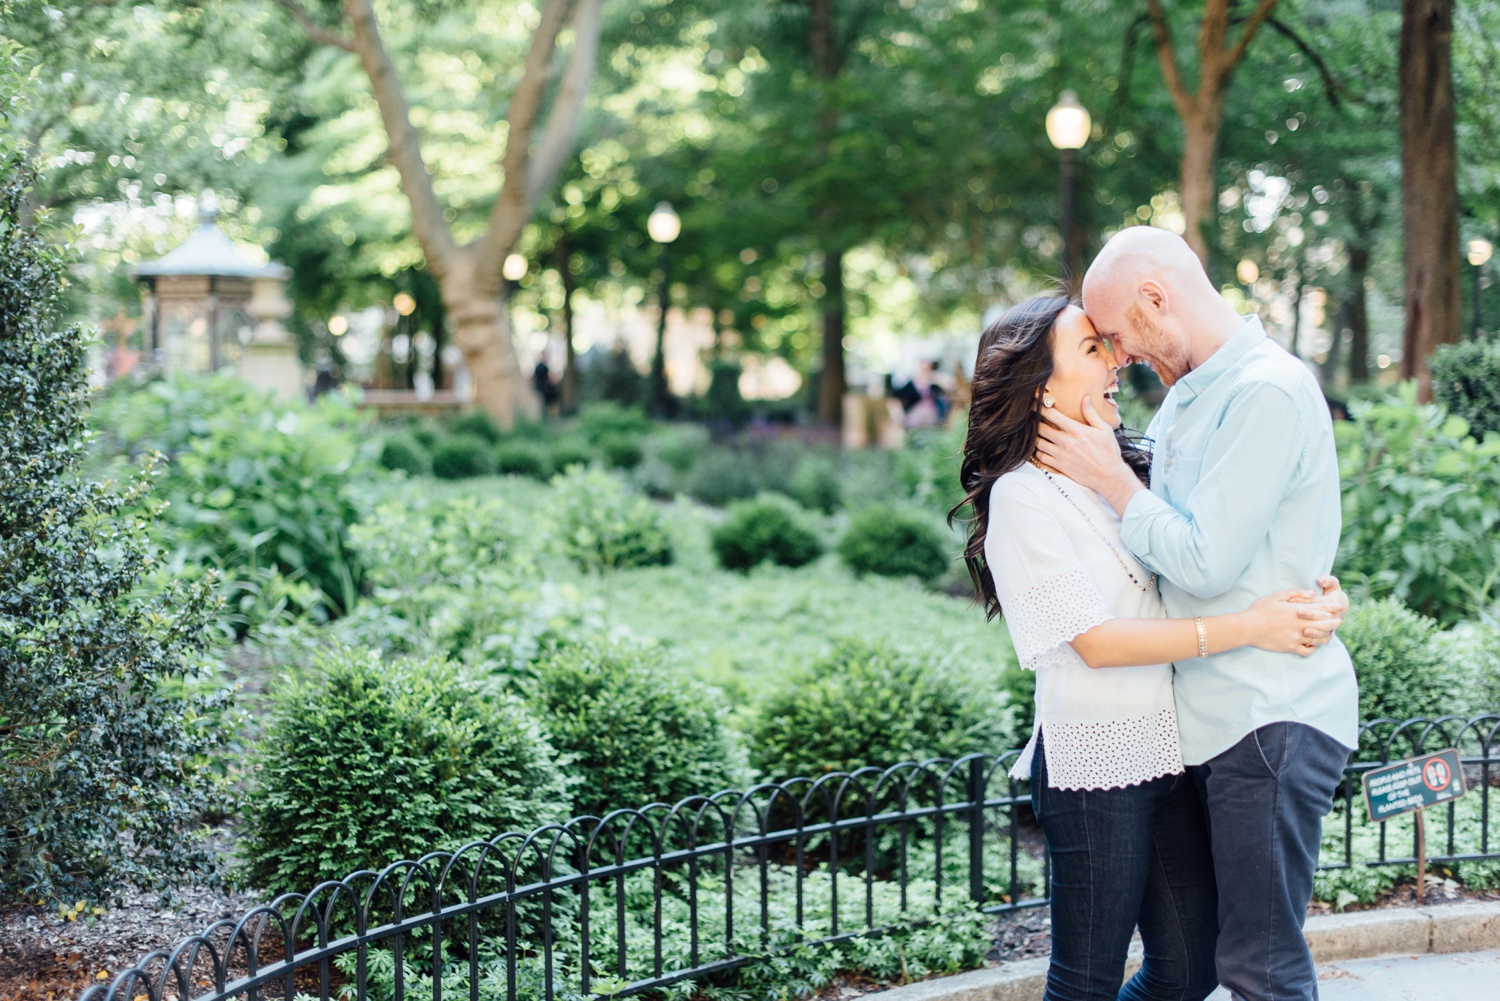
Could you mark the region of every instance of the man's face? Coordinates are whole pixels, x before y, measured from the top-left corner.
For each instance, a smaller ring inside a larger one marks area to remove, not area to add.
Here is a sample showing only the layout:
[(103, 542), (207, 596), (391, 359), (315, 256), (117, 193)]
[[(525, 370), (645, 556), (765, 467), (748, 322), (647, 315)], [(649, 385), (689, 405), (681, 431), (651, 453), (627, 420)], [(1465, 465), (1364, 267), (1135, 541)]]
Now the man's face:
[(1166, 386), (1170, 387), (1190, 371), (1191, 365), (1187, 347), (1182, 338), (1158, 322), (1139, 301), (1133, 301), (1121, 309), (1107, 307), (1089, 314), (1102, 335), (1108, 339), (1121, 365), (1142, 362), (1152, 369)]

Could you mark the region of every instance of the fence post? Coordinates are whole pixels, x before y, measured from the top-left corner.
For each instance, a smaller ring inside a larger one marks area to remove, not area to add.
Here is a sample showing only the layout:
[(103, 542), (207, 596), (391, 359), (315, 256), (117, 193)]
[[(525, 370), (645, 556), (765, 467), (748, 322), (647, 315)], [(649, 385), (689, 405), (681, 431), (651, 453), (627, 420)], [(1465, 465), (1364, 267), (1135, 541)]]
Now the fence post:
[(969, 762), (968, 787), (969, 811), (969, 840), (970, 896), (975, 903), (981, 905), (986, 901), (983, 865), (984, 805), (986, 796), (985, 763), (983, 756), (977, 756)]

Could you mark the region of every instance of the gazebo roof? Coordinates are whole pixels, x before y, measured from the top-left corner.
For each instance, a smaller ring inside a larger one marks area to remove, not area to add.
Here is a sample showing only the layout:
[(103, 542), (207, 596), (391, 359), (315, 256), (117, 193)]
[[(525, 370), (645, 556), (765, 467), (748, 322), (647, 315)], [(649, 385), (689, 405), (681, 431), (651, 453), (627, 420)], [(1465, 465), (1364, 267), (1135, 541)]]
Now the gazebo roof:
[(171, 276), (250, 277), (285, 277), (289, 270), (283, 265), (274, 262), (264, 265), (257, 265), (248, 260), (235, 245), (216, 225), (216, 211), (200, 211), (200, 225), (181, 245), (160, 258), (145, 262), (131, 269), (131, 276), (136, 279)]

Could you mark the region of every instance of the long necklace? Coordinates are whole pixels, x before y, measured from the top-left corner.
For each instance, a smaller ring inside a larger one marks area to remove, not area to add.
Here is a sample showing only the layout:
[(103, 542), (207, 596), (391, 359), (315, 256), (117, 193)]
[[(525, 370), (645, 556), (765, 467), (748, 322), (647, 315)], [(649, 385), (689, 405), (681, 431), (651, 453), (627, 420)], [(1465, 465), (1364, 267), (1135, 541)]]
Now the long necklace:
[(1033, 457), (1030, 461), (1054, 486), (1069, 504), (1075, 508), (1094, 533), (1109, 549), (1116, 558), (1121, 568), (1140, 591), (1148, 592), (1157, 585), (1157, 575), (1151, 572), (1148, 584), (1143, 584), (1130, 569), (1124, 558), (1089, 516), (1057, 481), (1054, 476)]

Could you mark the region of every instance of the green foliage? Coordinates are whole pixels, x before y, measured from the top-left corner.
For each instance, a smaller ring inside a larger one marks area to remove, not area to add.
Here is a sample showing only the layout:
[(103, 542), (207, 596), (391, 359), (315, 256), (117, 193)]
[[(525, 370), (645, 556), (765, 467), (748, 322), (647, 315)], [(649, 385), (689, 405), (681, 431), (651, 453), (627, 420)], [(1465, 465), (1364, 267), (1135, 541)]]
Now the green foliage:
[(413, 434), (397, 434), (387, 438), (382, 445), (379, 461), (381, 466), (387, 469), (403, 471), (412, 476), (426, 475), (431, 472), (431, 458), (426, 447)]
[(1488, 608), (1494, 602), (1500, 580), (1500, 436), (1481, 444), (1468, 436), (1468, 426), (1460, 417), (1448, 416), (1437, 406), (1416, 406), (1410, 384), (1396, 397), (1352, 405), (1354, 420), (1336, 425), (1343, 490), (1343, 531), (1337, 565), (1350, 586), (1371, 596), (1393, 595), (1414, 609), (1448, 624)]
[[(45, 241), (29, 218), (28, 196), (35, 174), (11, 141), (0, 134), (0, 791), (0, 902), (108, 900), (127, 883), (158, 889), (212, 879), (212, 861), (196, 832), (201, 814), (224, 805), (209, 759), (228, 737), (222, 725), (232, 696), (196, 674), (215, 603), (210, 582), (164, 579), (158, 589), (148, 586), (161, 561), (149, 529), (162, 507), (146, 500), (160, 465), (150, 459), (121, 487), (83, 477), (88, 336), (59, 322), (59, 297), (67, 272), (66, 256)], [(14, 98), (0, 64), (0, 114)]]
[(954, 561), (947, 538), (928, 516), (904, 509), (883, 505), (863, 509), (853, 515), (849, 527), (839, 543), (838, 553), (855, 573), (913, 577), (929, 582), (941, 577)]
[(497, 448), (495, 454), (495, 470), (502, 474), (523, 476), (539, 480), (545, 480), (552, 475), (552, 459), (544, 447), (533, 443), (521, 441), (505, 441)]
[(831, 514), (841, 506), (843, 485), (838, 464), (833, 457), (819, 452), (815, 452), (799, 458), (787, 487), (787, 493), (806, 508)]
[(607, 439), (617, 436), (625, 436), (640, 439), (650, 431), (651, 423), (644, 410), (637, 406), (624, 406), (608, 401), (586, 403), (580, 410), (576, 420), (579, 430), (592, 445), (600, 448)]
[(340, 648), (317, 656), (310, 677), (287, 677), (272, 693), (271, 722), (252, 760), (252, 787), (244, 815), (243, 877), (265, 893), (304, 891), (324, 880), (339, 879), (363, 867), (377, 870), (399, 859), (415, 859), (429, 852), (560, 819), (570, 789), (541, 727), (517, 697), (490, 692), (441, 658), (388, 662), (375, 652)]
[[(365, 568), (369, 592), (352, 614), (336, 623), (335, 634), (347, 644), (376, 647), (387, 652), (423, 655), (442, 654), (499, 675), (527, 676), (534, 661), (552, 649), (601, 628), (594, 610), (571, 586), (545, 581), (537, 563), (538, 534), (532, 527), (536, 518), (518, 510), (526, 501), (513, 480), (504, 500), (489, 496), (480, 501), (471, 496), (432, 497), (422, 485), (412, 485), (381, 505), (350, 531), (352, 542)], [(526, 483), (543, 496), (551, 491)]]
[(550, 447), (550, 462), (555, 471), (561, 472), (575, 465), (587, 466), (595, 461), (596, 453), (583, 438), (566, 436), (554, 440)]
[(165, 540), (173, 550), (173, 571), (192, 574), (194, 563), (215, 566), (224, 573), (226, 598), (232, 607), (260, 601), (254, 592), (267, 586), (267, 570), (317, 589), (313, 603), (326, 612), (346, 612), (356, 599), (360, 572), (347, 550), (347, 530), (358, 517), (352, 490), (372, 469), (358, 436), (362, 418), (349, 402), (333, 393), (323, 396), (316, 407), (279, 403), (228, 375), (207, 377), (182, 375), (109, 395), (94, 418), (112, 450), (135, 455), (157, 449), (172, 459), (159, 487), (170, 503), (163, 520)]
[(1429, 363), (1434, 397), (1453, 415), (1463, 419), (1474, 437), (1481, 440), (1491, 431), (1500, 431), (1500, 341), (1488, 340), (1441, 346), (1430, 356)]
[(706, 451), (694, 465), (685, 483), (686, 492), (698, 501), (715, 506), (723, 506), (735, 500), (747, 499), (756, 495), (761, 489), (753, 458), (734, 449), (720, 448)]
[(565, 647), (537, 665), (531, 699), (545, 722), (555, 748), (569, 759), (568, 771), (578, 779), (573, 798), (572, 814), (600, 816), (616, 809), (631, 809), (655, 802), (674, 803), (691, 795), (705, 795), (736, 786), (743, 775), (742, 755), (724, 721), (727, 708), (719, 694), (701, 684), (685, 682), (666, 666), (659, 652), (637, 645), (588, 642)]
[(465, 412), (453, 420), (450, 426), (450, 432), (454, 435), (477, 437), (492, 445), (500, 442), (501, 432), (488, 412), (482, 409), (476, 408)]
[(807, 515), (790, 499), (774, 495), (765, 495), (755, 500), (742, 502), (731, 507), (724, 521), (713, 531), (712, 542), (721, 565), (728, 570), (747, 570), (764, 561), (788, 567), (800, 567), (819, 557), (824, 550), (818, 531), (809, 522)]
[(640, 465), (643, 459), (643, 449), (641, 436), (633, 433), (613, 433), (602, 436), (597, 444), (608, 465), (613, 468), (625, 470), (633, 469)]
[(1011, 714), (1002, 695), (978, 685), (949, 663), (888, 647), (850, 641), (765, 696), (758, 707), (752, 731), (752, 763), (770, 779), (855, 769), (867, 765), (884, 766), (936, 756), (957, 757), (974, 751), (1006, 748), (1012, 735)]
[(697, 424), (670, 424), (658, 426), (645, 440), (644, 449), (648, 458), (659, 461), (674, 473), (680, 475), (688, 473), (704, 452), (711, 448), (711, 440), (707, 430)]
[(1354, 601), (1339, 635), (1351, 654), (1359, 684), (1361, 721), (1384, 717), (1399, 720), (1420, 717), (1434, 717), (1466, 710), (1471, 696), (1464, 670), (1447, 651), (1436, 622), (1409, 609), (1393, 598), (1376, 601)]
[(632, 492), (622, 480), (603, 471), (573, 467), (553, 480), (557, 498), (552, 512), (558, 544), (569, 560), (584, 571), (605, 571), (634, 567), (669, 564), (672, 559), (672, 545), (660, 514), (650, 501)]
[(750, 407), (741, 393), (739, 383), (744, 368), (736, 362), (720, 359), (710, 363), (710, 383), (699, 405), (703, 418), (714, 424), (725, 424), (735, 427), (743, 426), (750, 417)]
[(494, 460), (490, 443), (480, 436), (468, 434), (455, 434), (438, 442), (432, 453), (432, 470), (434, 475), (443, 479), (459, 479), (490, 474), (494, 469)]

